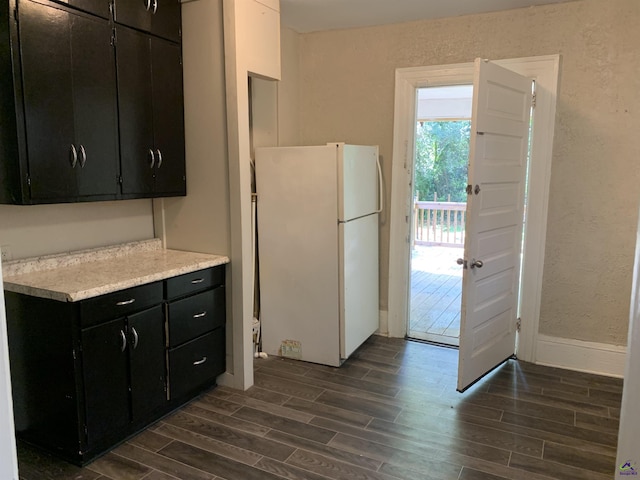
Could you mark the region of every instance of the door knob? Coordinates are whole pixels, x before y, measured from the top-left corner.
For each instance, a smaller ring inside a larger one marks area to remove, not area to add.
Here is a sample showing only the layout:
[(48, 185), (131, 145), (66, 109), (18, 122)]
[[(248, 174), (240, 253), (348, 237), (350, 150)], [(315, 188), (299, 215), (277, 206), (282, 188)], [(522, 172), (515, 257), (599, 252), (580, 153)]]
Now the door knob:
[(483, 261), (481, 260), (472, 259), (471, 263), (470, 264), (470, 268), (482, 268), (483, 266)]
[(467, 261), (462, 258), (458, 258), (456, 261), (456, 262), (458, 265), (462, 265), (465, 270), (467, 267)]

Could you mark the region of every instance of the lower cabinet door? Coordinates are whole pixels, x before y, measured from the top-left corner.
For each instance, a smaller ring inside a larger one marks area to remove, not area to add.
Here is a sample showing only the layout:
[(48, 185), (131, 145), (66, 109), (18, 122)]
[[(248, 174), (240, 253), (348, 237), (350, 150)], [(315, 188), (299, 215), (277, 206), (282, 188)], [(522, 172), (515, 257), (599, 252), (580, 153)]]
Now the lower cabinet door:
[(81, 337), (87, 435), (87, 449), (91, 450), (110, 440), (127, 429), (130, 423), (128, 381), (127, 343), (125, 323), (124, 319), (118, 319), (82, 330)]
[(225, 328), (219, 328), (207, 334), (169, 351), (169, 380), (170, 396), (172, 400), (180, 398), (208, 384), (213, 384), (217, 375), (225, 372)]
[(162, 306), (160, 305), (128, 317), (128, 329), (130, 356), (131, 378), (132, 419), (134, 423), (143, 421), (167, 403), (165, 384), (166, 372), (165, 364), (164, 317)]

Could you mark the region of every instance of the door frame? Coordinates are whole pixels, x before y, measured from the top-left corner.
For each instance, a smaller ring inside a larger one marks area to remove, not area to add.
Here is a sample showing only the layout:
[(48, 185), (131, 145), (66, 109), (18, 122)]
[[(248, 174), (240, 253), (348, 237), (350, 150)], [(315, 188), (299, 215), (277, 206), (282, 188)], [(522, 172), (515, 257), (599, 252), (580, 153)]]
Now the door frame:
[[(525, 224), (520, 306), (521, 328), (518, 336), (516, 349), (518, 358), (535, 363), (540, 309), (547, 223), (548, 203), (560, 60), (558, 55), (553, 55), (500, 60), (492, 60), (498, 64), (536, 81), (536, 104), (533, 114), (534, 130), (532, 135), (526, 225)], [(416, 90), (423, 87), (468, 84), (472, 84), (474, 64), (469, 63), (396, 69), (395, 105), (394, 110), (394, 137), (392, 161), (392, 179), (390, 225), (388, 312), (388, 333), (390, 337), (405, 337), (407, 333), (410, 270), (409, 263), (411, 224), (411, 187), (415, 149)]]

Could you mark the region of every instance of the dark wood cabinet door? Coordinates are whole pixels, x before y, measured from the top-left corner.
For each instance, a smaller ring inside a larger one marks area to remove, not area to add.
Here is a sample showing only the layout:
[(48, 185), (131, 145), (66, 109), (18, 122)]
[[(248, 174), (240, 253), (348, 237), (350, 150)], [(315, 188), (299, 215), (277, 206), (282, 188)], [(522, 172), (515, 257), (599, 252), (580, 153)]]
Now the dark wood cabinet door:
[(122, 186), (122, 194), (149, 194), (153, 192), (154, 176), (157, 162), (153, 136), (153, 116), (150, 39), (148, 35), (124, 27), (116, 26), (116, 46), (118, 101), (119, 112)]
[(165, 363), (164, 316), (161, 304), (151, 309), (129, 316), (128, 322), (131, 375), (132, 418), (134, 423), (149, 417), (167, 403), (165, 387), (166, 370)]
[(156, 152), (162, 163), (156, 167), (155, 193), (165, 195), (184, 195), (186, 191), (184, 119), (183, 102), (183, 84), (180, 46), (157, 38), (151, 38), (154, 128), (154, 141)]
[(127, 343), (125, 323), (124, 319), (118, 319), (100, 325), (82, 330), (81, 337), (87, 435), (87, 448), (90, 449), (115, 436), (121, 435), (130, 424), (128, 363), (127, 358)]
[(180, 41), (181, 17), (180, 5), (179, 0), (115, 0), (115, 21), (119, 23), (163, 37), (176, 42)]
[(110, 17), (109, 0), (52, 0), (60, 3), (65, 4), (71, 7), (91, 13), (102, 17), (106, 19)]
[(181, 5), (179, 0), (156, 0), (157, 6), (155, 13), (152, 18), (152, 33), (159, 36), (166, 38), (175, 42), (180, 42), (181, 36)]
[(74, 168), (73, 158), (77, 158), (77, 149), (74, 145), (74, 120), (72, 86), (70, 14), (63, 10), (29, 1), (20, 2), (19, 19), (28, 163), (31, 182), (31, 199), (36, 200), (62, 199), (75, 196), (77, 192), (76, 177), (77, 161)]
[(81, 15), (71, 15), (71, 38), (74, 116), (75, 122), (75, 143), (78, 149), (79, 159), (77, 169), (78, 194), (82, 196), (99, 195), (116, 195), (119, 190), (118, 176), (119, 164), (117, 120), (117, 95), (114, 50), (110, 43), (112, 30), (107, 20)]

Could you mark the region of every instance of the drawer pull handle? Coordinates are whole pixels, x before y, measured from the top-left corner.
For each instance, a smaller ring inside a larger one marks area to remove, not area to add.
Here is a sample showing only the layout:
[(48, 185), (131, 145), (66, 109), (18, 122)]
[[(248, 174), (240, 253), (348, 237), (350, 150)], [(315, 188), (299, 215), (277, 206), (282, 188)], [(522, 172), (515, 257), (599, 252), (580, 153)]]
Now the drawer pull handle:
[(194, 361), (193, 364), (195, 366), (204, 364), (207, 360), (207, 358), (205, 355), (201, 360), (197, 361)]
[(193, 318), (201, 318), (206, 316), (208, 312), (204, 311), (203, 312), (196, 314), (193, 315)]
[(132, 304), (135, 302), (135, 298), (124, 301), (121, 301), (116, 303), (117, 306), (124, 306)]
[(199, 284), (203, 282), (204, 280), (204, 278), (197, 278), (199, 279), (195, 279), (190, 282), (193, 284)]
[(123, 330), (120, 330), (121, 341), (121, 348), (120, 346), (121, 352), (124, 352), (126, 348), (127, 342), (126, 336)]

